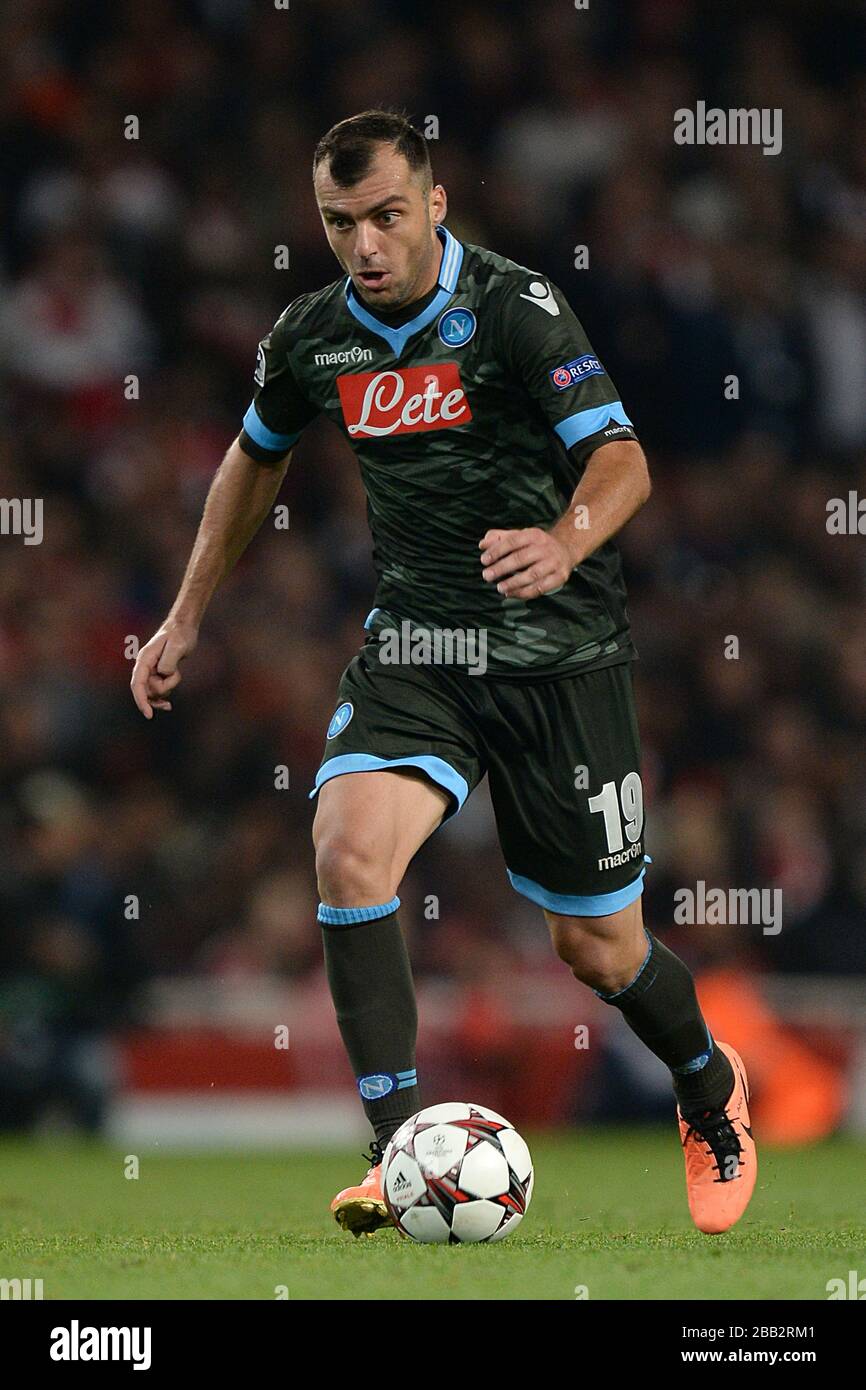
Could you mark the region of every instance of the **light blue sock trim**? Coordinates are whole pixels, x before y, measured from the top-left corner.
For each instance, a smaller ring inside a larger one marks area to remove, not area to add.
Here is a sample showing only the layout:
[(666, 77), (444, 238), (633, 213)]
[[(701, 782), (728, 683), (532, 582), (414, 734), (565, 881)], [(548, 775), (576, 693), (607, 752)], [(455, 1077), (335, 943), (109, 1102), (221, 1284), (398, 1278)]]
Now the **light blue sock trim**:
[(643, 963), (632, 981), (620, 990), (608, 995), (604, 994), (596, 990), (592, 990), (596, 995), (605, 1002), (611, 1003), (615, 1000), (623, 993), (634, 985), (640, 977), (649, 961), (652, 954), (653, 942), (648, 930), (644, 927), (645, 934), (648, 942), (648, 948)]
[(347, 925), (375, 920), (389, 915), (396, 911), (400, 905), (400, 897), (395, 897), (388, 903), (370, 906), (354, 907), (334, 907), (320, 902), (316, 919), (321, 923), (328, 925)]
[(709, 1049), (690, 1061), (680, 1066), (669, 1068), (674, 1075), (685, 1075), (697, 1072), (703, 1069), (712, 1057), (714, 1050), (714, 1044), (712, 1038), (708, 1031), (707, 1038), (708, 1036)]

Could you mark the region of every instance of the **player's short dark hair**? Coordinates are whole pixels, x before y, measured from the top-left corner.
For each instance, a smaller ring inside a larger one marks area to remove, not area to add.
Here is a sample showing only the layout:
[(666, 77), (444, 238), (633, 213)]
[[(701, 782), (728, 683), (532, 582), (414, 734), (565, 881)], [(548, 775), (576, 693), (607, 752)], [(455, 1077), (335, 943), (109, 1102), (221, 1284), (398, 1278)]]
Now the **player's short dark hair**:
[(376, 146), (382, 143), (392, 145), (396, 152), (404, 157), (412, 171), (420, 174), (423, 185), (428, 189), (432, 184), (432, 171), (427, 140), (412, 126), (405, 113), (384, 109), (370, 109), (337, 123), (319, 140), (314, 153), (313, 174), (324, 160), (328, 161), (330, 175), (340, 187), (352, 187), (363, 179), (371, 170)]

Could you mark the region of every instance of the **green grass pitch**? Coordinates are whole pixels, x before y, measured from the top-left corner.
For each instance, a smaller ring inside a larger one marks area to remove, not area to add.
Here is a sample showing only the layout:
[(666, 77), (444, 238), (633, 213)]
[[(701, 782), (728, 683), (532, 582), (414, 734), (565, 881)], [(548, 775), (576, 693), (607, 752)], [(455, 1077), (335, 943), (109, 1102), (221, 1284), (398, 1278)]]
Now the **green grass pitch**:
[(866, 1147), (841, 1139), (798, 1150), (762, 1150), (756, 1194), (741, 1224), (722, 1237), (703, 1237), (689, 1223), (676, 1128), (669, 1131), (604, 1131), (528, 1138), (536, 1166), (536, 1189), (529, 1214), (515, 1235), (493, 1246), (434, 1247), (402, 1242), (392, 1230), (357, 1241), (339, 1231), (326, 1208), (335, 1191), (364, 1174), (358, 1152), (286, 1154), (140, 1153), (140, 1178), (124, 1178), (124, 1154), (101, 1145), (68, 1141), (6, 1141), (0, 1145), (0, 1278), (43, 1279), (44, 1299), (274, 1299), (283, 1285), (290, 1299), (573, 1299), (583, 1286), (589, 1299), (754, 1299), (825, 1300), (827, 1280), (866, 1274), (863, 1172)]

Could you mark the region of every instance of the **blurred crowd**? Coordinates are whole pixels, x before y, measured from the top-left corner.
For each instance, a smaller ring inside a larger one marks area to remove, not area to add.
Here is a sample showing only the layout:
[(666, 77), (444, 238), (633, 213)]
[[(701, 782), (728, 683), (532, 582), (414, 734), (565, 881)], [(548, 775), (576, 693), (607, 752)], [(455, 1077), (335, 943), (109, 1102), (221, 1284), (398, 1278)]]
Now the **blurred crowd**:
[[(338, 278), (311, 195), (310, 164), (315, 139), (336, 120), (371, 105), (398, 105), (430, 132), (434, 174), (450, 194), (449, 229), (551, 276), (568, 295), (638, 427), (654, 476), (654, 498), (622, 536), (635, 640), (648, 821), (647, 921), (694, 965), (833, 974), (866, 971), (866, 548), (862, 535), (827, 532), (827, 501), (866, 493), (866, 26), (857, 5), (743, 7), (660, 0), (588, 6), (440, 0), (433, 11), (385, 0), (293, 0), (287, 9), (245, 0), (32, 0), (0, 16), (0, 359), (3, 368), (0, 497), (44, 499), (43, 543), (0, 535), (0, 1043), (8, 1105), (19, 1095), (21, 1118), (61, 1087), (86, 1123), (101, 1083), (97, 1040), (141, 1009), (141, 985), (158, 974), (275, 975), (303, 987), (322, 975), (308, 799), (341, 671), (358, 648), (374, 585), (362, 490), (350, 450), (330, 424), (316, 421), (299, 443), (280, 500), (290, 508), (288, 530), (267, 523), (213, 606), (171, 713), (145, 723), (129, 698), (131, 638), (147, 641), (175, 596), (210, 480), (250, 401), (257, 343), (292, 297)], [(557, 971), (540, 913), (509, 889), (484, 789), (420, 853), (404, 884), (404, 912), (418, 977), (483, 988), (508, 973)], [(781, 887), (785, 925), (776, 937), (746, 926), (671, 927), (675, 890), (702, 880), (712, 887)], [(674, 144), (674, 110), (706, 104), (782, 108), (783, 151)]]

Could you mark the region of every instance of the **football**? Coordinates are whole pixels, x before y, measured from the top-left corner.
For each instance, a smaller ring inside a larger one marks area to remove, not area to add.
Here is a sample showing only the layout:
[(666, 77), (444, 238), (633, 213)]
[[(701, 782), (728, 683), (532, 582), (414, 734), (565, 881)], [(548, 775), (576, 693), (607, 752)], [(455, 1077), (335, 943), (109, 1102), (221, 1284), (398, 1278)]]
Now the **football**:
[(384, 1199), (400, 1234), (420, 1243), (467, 1243), (499, 1241), (518, 1227), (531, 1201), (534, 1178), (532, 1160), (526, 1143), (508, 1121), (493, 1111), (476, 1104), (449, 1102), (422, 1109), (398, 1129), (384, 1152), (382, 1174)]

